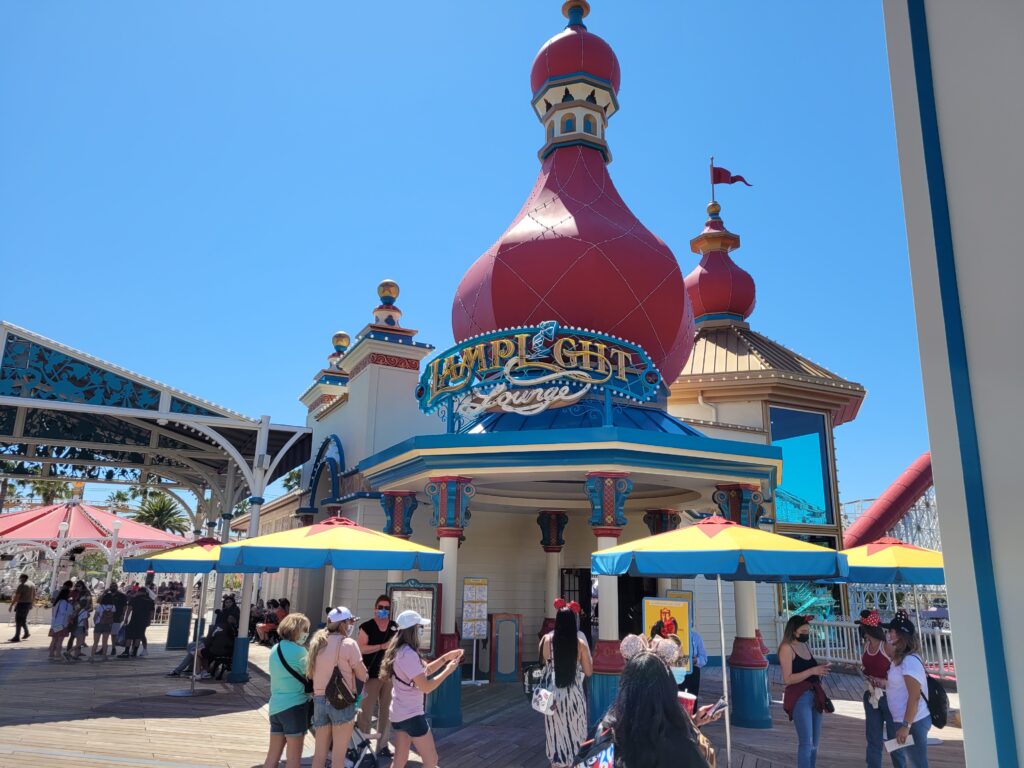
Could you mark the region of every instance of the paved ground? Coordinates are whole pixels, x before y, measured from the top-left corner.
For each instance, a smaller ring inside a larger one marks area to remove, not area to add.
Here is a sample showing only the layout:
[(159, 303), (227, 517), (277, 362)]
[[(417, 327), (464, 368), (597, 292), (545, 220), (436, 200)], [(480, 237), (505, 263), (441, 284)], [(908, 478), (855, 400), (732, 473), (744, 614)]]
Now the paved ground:
[[(266, 751), (268, 681), (257, 669), (247, 685), (205, 682), (198, 684), (218, 691), (216, 695), (193, 699), (166, 697), (166, 690), (187, 686), (187, 682), (163, 677), (183, 654), (163, 650), (163, 628), (154, 628), (149, 659), (49, 664), (46, 660), (46, 628), (38, 626), (27, 643), (0, 645), (0, 768), (252, 768), (261, 766)], [(505, 684), (463, 688), (464, 727), (436, 732), (443, 768), (546, 768), (542, 718), (531, 710), (518, 685)], [(825, 768), (860, 768), (863, 764), (863, 721), (854, 678), (835, 674), (829, 679), (838, 712), (825, 720), (819, 764)], [(781, 768), (794, 765), (795, 732), (779, 706), (773, 706), (775, 728), (764, 731), (734, 729), (734, 768)], [(939, 732), (945, 743), (930, 751), (931, 764), (936, 768), (958, 768), (964, 765), (961, 730), (949, 728)], [(721, 678), (711, 672), (702, 688), (702, 703), (717, 699)], [(709, 736), (719, 747), (719, 766), (724, 766), (724, 730), (719, 723), (706, 729)], [(266, 667), (267, 650), (256, 647), (252, 653), (254, 667)], [(782, 691), (775, 680), (773, 698), (780, 701)], [(311, 754), (311, 739), (307, 737), (307, 754)]]

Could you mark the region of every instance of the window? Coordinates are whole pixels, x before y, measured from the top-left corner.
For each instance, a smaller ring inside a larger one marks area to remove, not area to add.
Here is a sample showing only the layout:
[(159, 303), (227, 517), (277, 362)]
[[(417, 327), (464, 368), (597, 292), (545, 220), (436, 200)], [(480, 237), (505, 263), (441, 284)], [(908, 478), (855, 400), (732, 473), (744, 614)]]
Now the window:
[(589, 116), (585, 116), (583, 120), (583, 130), (585, 133), (593, 135), (595, 133), (593, 119)]
[(562, 134), (571, 133), (575, 131), (575, 116), (571, 113), (566, 115), (562, 118), (561, 131)]
[(554, 138), (555, 128), (554, 122), (552, 121), (548, 123), (547, 130), (547, 136), (549, 140)]
[(827, 423), (823, 414), (778, 407), (769, 407), (772, 445), (780, 447), (783, 453), (783, 483), (777, 487), (775, 509), (777, 521), (784, 523), (820, 525), (833, 525), (835, 521), (832, 492), (831, 469), (826, 431)]

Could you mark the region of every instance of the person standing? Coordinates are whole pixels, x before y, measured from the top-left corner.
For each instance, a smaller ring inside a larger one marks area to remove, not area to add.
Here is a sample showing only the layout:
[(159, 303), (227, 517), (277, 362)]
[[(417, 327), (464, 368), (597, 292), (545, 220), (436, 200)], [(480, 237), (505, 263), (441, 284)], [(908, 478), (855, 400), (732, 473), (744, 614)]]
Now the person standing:
[(35, 586), (30, 582), (27, 574), (20, 574), (19, 583), (11, 599), (9, 610), (15, 612), (15, 636), (8, 642), (18, 642), (22, 639), (26, 639), (30, 637), (27, 624), (27, 618), (35, 600)]
[(105, 592), (100, 598), (93, 617), (94, 633), (94, 639), (89, 660), (90, 662), (94, 661), (98, 649), (103, 661), (107, 661), (107, 646), (111, 631), (114, 612), (114, 607), (109, 592)]
[(364, 687), (362, 705), (358, 722), (359, 731), (369, 735), (373, 714), (377, 710), (377, 756), (389, 759), (392, 755), (388, 745), (389, 710), (392, 696), (392, 681), (380, 678), (381, 663), (390, 641), (398, 633), (398, 626), (391, 618), (391, 599), (386, 595), (380, 595), (375, 602), (374, 617), (359, 626), (357, 640), (369, 677)]
[(900, 750), (905, 753), (907, 764), (913, 768), (928, 768), (927, 742), (931, 721), (926, 695), (927, 689), (927, 676), (923, 663), (918, 654), (919, 644), (914, 625), (904, 609), (899, 609), (891, 622), (883, 625), (888, 631), (888, 641), (893, 650), (892, 663), (888, 671), (886, 692), (893, 719), (896, 723), (896, 741), (902, 745), (908, 743), (908, 737), (913, 737), (913, 744)]
[(61, 657), (61, 650), (63, 638), (70, 630), (69, 626), (73, 617), (73, 608), (70, 598), (71, 587), (66, 584), (61, 589), (54, 600), (52, 608), (51, 625), (49, 632), (51, 639), (49, 650), (49, 661), (59, 661)]
[(339, 670), (344, 685), (356, 697), (356, 679), (366, 684), (368, 675), (359, 646), (351, 636), (356, 619), (348, 608), (340, 606), (328, 613), (326, 627), (317, 632), (310, 643), (307, 676), (313, 683), (314, 711), (312, 725), (315, 732), (315, 753), (313, 759), (313, 768), (325, 768), (329, 751), (332, 755), (332, 765), (341, 766), (345, 764), (345, 758), (355, 725), (357, 705), (355, 700), (348, 706), (338, 709), (327, 700), (326, 691), (335, 669)]
[(270, 740), (264, 768), (277, 768), (282, 754), (286, 750), (286, 768), (300, 768), (303, 741), (308, 725), (307, 714), (309, 697), (306, 675), (308, 655), (304, 644), (307, 640), (310, 624), (308, 617), (298, 612), (284, 618), (277, 627), (279, 642), (271, 649), (269, 660), (271, 691), (268, 707), (270, 726)]
[(425, 715), (425, 696), (438, 688), (445, 679), (459, 668), (463, 654), (461, 649), (453, 650), (426, 664), (419, 653), (419, 639), (423, 619), (416, 611), (406, 610), (396, 617), (397, 633), (391, 640), (381, 664), (381, 678), (394, 681), (389, 717), (394, 734), (395, 752), (392, 768), (406, 768), (411, 746), (419, 754), (423, 768), (437, 768), (438, 758), (435, 742)]
[(814, 658), (809, 646), (809, 617), (798, 615), (788, 619), (778, 653), (780, 666), (785, 687), (783, 707), (795, 725), (798, 736), (797, 768), (815, 768), (817, 752), (820, 739), (822, 714), (826, 705), (827, 697), (821, 685), (821, 677), (829, 672), (830, 664), (819, 664)]
[(111, 648), (110, 655), (115, 657), (120, 631), (123, 623), (128, 602), (127, 596), (120, 590), (116, 581), (111, 583), (109, 588), (106, 593), (114, 606), (111, 628)]
[(550, 638), (545, 637), (541, 647), (541, 659), (546, 668), (545, 677), (555, 696), (554, 713), (545, 717), (546, 755), (552, 766), (571, 766), (580, 747), (587, 737), (587, 703), (583, 688), (584, 679), (592, 674), (592, 662), (588, 645), (577, 637), (575, 616), (569, 607), (564, 607), (556, 612), (554, 631)]
[(707, 652), (702, 638), (695, 627), (690, 626), (690, 652), (691, 670), (678, 686), (678, 690), (687, 692), (699, 698), (701, 670), (708, 662)]
[[(883, 740), (895, 738), (895, 726), (890, 710), (886, 693), (888, 673), (891, 663), (891, 658), (886, 649), (885, 634), (877, 611), (861, 611), (861, 618), (856, 621), (863, 646), (861, 670), (864, 676), (866, 689), (863, 698), (865, 714), (866, 768), (881, 768), (883, 745)], [(905, 768), (906, 760), (902, 749), (890, 752), (891, 763), (897, 768)]]
[(125, 635), (125, 648), (119, 658), (137, 657), (144, 637), (151, 620), (156, 606), (147, 589), (138, 589), (129, 602), (126, 616)]
[(64, 657), (67, 661), (80, 660), (83, 655), (83, 647), (87, 636), (89, 619), (91, 610), (90, 601), (86, 595), (79, 599), (74, 611), (75, 618), (69, 645), (72, 649), (64, 652)]

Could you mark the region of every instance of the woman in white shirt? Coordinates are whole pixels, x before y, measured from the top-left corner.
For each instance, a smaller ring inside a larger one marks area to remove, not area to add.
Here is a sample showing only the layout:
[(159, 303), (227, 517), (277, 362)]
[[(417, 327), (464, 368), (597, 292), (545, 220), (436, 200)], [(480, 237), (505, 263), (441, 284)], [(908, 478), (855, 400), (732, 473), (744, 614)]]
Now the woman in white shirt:
[(893, 620), (884, 626), (888, 631), (888, 641), (893, 649), (892, 662), (888, 672), (886, 691), (889, 707), (896, 726), (896, 739), (899, 744), (906, 744), (909, 736), (913, 738), (913, 744), (902, 749), (910, 766), (914, 768), (928, 768), (927, 737), (932, 722), (927, 701), (927, 675), (923, 664), (918, 654), (919, 644), (915, 629), (906, 611), (900, 609)]
[(70, 586), (64, 585), (53, 601), (51, 625), (49, 632), (51, 639), (49, 651), (49, 661), (59, 661), (61, 657), (61, 650), (63, 638), (67, 635), (73, 612), (73, 608), (70, 598)]

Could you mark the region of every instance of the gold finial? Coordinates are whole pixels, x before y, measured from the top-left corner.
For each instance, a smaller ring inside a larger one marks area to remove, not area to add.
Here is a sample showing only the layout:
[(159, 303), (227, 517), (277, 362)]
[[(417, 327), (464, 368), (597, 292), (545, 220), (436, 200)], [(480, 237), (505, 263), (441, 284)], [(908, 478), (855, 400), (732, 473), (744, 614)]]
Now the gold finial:
[(707, 213), (712, 216), (716, 216), (720, 213), (721, 209), (720, 204), (716, 201), (711, 201), (707, 207)]
[[(562, 6), (562, 14), (573, 23), (579, 24), (590, 12), (590, 4), (585, 0), (566, 0)], [(575, 19), (571, 13), (575, 9), (580, 10)]]
[(332, 346), (334, 347), (335, 351), (340, 353), (345, 351), (350, 345), (351, 340), (349, 334), (343, 331), (337, 331), (332, 337)]
[(393, 305), (399, 294), (399, 285), (394, 280), (386, 279), (381, 282), (378, 287), (378, 295), (384, 305)]

